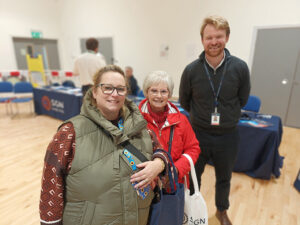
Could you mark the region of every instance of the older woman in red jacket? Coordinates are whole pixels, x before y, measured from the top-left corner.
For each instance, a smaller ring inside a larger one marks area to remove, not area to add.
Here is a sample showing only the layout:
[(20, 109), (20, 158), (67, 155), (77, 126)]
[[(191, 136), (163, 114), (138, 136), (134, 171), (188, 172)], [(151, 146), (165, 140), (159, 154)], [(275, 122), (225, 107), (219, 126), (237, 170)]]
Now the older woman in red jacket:
[(190, 170), (190, 165), (188, 160), (183, 155), (184, 153), (189, 155), (193, 160), (194, 164), (196, 162), (200, 153), (199, 143), (189, 122), (186, 116), (182, 114), (176, 106), (169, 101), (172, 96), (174, 85), (173, 81), (170, 75), (163, 71), (154, 71), (145, 78), (143, 85), (143, 92), (146, 98), (140, 103), (139, 108), (142, 114), (148, 123), (148, 128), (154, 131), (161, 144), (163, 145), (163, 149), (168, 150), (169, 146), (170, 128), (174, 125), (174, 133), (171, 151), (171, 155), (177, 171), (180, 183), (184, 183), (184, 176), (188, 174)]

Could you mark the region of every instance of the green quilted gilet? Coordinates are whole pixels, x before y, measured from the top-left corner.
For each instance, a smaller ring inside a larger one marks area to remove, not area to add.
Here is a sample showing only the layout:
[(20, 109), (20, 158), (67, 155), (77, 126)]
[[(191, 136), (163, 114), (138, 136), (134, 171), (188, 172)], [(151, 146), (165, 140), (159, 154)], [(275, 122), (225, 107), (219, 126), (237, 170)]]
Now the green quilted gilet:
[[(66, 177), (65, 184), (65, 205), (63, 215), (63, 225), (146, 225), (150, 206), (153, 196), (152, 190), (144, 201), (139, 197), (129, 181), (132, 174), (132, 170), (128, 162), (122, 153), (123, 149), (121, 145), (125, 141), (129, 140), (136, 148), (140, 149), (145, 156), (150, 160), (152, 153), (152, 141), (146, 129), (146, 122), (141, 115), (137, 107), (133, 102), (126, 100), (125, 104), (124, 125), (124, 131), (120, 130), (109, 121), (104, 118), (95, 107), (91, 106), (87, 98), (86, 98), (81, 109), (81, 114), (69, 120), (74, 125), (76, 136), (75, 156), (72, 162), (71, 169)], [(136, 164), (141, 162), (135, 157), (134, 157)]]

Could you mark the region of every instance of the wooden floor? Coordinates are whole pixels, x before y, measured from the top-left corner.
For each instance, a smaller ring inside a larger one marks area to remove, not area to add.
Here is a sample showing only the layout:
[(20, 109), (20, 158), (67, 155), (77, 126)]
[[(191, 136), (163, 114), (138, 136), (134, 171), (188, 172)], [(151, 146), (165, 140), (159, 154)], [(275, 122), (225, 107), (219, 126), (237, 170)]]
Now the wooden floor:
[[(30, 116), (26, 110), (28, 106), (21, 107), (23, 110), (21, 115), (12, 119), (5, 114), (5, 107), (0, 104), (0, 225), (35, 225), (39, 224), (39, 213), (38, 209), (40, 189), (40, 185), (44, 154), (47, 146), (61, 121), (45, 116)], [(229, 215), (234, 225), (300, 225), (300, 193), (292, 186), (300, 166), (300, 129), (284, 127), (283, 137), (280, 149), (280, 155), (285, 157), (281, 175), (279, 179), (273, 179), (268, 181), (255, 179), (240, 173), (233, 173), (231, 193), (230, 198), (231, 206), (229, 210)], [(209, 212), (209, 225), (218, 225), (215, 215), (214, 196), (214, 185), (215, 181), (213, 168), (207, 165), (203, 179), (203, 186), (201, 191), (207, 203)]]

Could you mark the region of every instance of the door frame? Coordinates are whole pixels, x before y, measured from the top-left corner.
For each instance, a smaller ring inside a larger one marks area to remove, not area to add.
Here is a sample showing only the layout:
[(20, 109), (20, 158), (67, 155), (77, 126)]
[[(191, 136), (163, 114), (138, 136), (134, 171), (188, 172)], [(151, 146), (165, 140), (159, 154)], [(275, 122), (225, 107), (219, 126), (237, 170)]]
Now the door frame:
[[(42, 45), (46, 50), (45, 55), (46, 53), (46, 59), (48, 60), (47, 65), (48, 63), (48, 70), (54, 69), (56, 70), (60, 70), (61, 68), (61, 64), (59, 54), (59, 40), (57, 39), (44, 38), (36, 39), (28, 37), (12, 36), (11, 38), (12, 42), (12, 46), (13, 46), (16, 63), (16, 67), (21, 70), (25, 70), (18, 67), (21, 65), (19, 65), (17, 55), (17, 50), (15, 44), (17, 42), (27, 42), (31, 43), (27, 45), (31, 45), (33, 50), (33, 56), (34, 54), (35, 45)], [(55, 66), (56, 68), (50, 68), (51, 64), (53, 66), (51, 62), (51, 57), (49, 57), (48, 46), (47, 44), (53, 43), (51, 42), (55, 43), (56, 48), (57, 56), (55, 56), (57, 61)], [(44, 60), (44, 53), (42, 53), (43, 58)], [(25, 62), (26, 60), (26, 54), (25, 57)], [(27, 54), (27, 50), (26, 48), (26, 52)]]

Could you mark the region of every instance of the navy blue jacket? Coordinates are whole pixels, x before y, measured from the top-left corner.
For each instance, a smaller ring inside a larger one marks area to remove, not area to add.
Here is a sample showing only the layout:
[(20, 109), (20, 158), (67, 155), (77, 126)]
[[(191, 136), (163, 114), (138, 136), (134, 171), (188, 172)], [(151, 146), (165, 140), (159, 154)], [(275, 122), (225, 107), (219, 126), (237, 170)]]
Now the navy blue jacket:
[[(202, 52), (198, 59), (186, 66), (182, 75), (179, 91), (179, 97), (181, 106), (190, 113), (191, 122), (193, 127), (211, 133), (222, 134), (235, 129), (240, 117), (241, 109), (247, 102), (250, 91), (250, 78), (248, 66), (243, 60), (231, 55), (229, 51), (225, 48), (225, 59), (221, 66), (215, 71), (208, 65), (205, 59), (205, 51)], [(214, 111), (214, 95), (204, 68), (204, 63), (206, 63), (209, 72), (216, 91), (218, 89), (224, 69), (225, 61), (227, 64), (226, 69), (218, 100), (218, 113), (220, 113), (220, 126), (211, 126), (211, 115)]]

